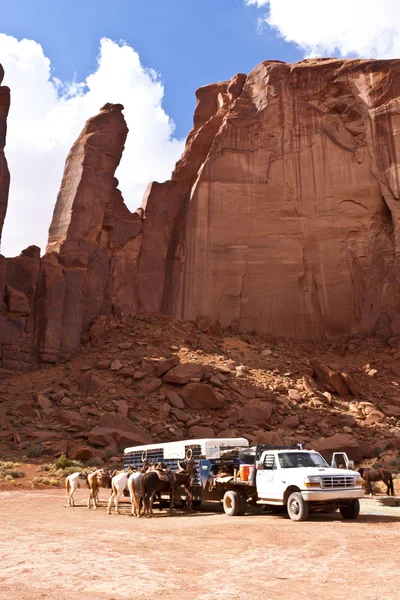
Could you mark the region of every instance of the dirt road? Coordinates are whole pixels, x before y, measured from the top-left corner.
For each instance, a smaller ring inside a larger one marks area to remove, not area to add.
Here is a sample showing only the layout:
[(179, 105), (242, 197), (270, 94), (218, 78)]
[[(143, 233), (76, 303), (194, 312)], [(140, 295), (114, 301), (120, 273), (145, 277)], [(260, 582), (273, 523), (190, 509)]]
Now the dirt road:
[(385, 509), (386, 515), (378, 505), (367, 500), (363, 502), (363, 513), (357, 522), (345, 521), (339, 515), (317, 516), (304, 523), (293, 523), (287, 517), (258, 514), (234, 518), (202, 511), (193, 516), (178, 514), (171, 518), (164, 513), (157, 513), (153, 519), (134, 519), (128, 516), (128, 505), (123, 504), (122, 515), (107, 515), (104, 506), (96, 511), (83, 507), (87, 491), (79, 490), (78, 507), (67, 509), (63, 490), (45, 491), (16, 491), (0, 493), (0, 600), (164, 600), (169, 598), (176, 600), (279, 600), (306, 599), (343, 600), (374, 599), (397, 600), (399, 596), (400, 557), (398, 552), (400, 536), (400, 508)]

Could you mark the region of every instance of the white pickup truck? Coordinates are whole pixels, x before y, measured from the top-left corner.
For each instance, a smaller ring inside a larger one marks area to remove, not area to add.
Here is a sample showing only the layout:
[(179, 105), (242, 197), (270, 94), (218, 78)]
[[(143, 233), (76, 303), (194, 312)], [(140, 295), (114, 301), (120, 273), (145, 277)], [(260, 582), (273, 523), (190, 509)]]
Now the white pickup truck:
[(248, 503), (269, 505), (273, 507), (286, 507), (290, 518), (295, 521), (303, 521), (308, 519), (309, 510), (329, 512), (339, 510), (344, 519), (357, 519), (360, 509), (359, 499), (364, 496), (363, 481), (358, 472), (352, 470), (354, 466), (345, 453), (334, 453), (331, 467), (318, 452), (295, 449), (269, 449), (262, 452), (255, 464), (255, 471), (251, 472), (248, 481), (242, 481), (236, 477), (220, 483), (226, 486), (223, 499), (224, 512), (231, 516), (244, 514)]

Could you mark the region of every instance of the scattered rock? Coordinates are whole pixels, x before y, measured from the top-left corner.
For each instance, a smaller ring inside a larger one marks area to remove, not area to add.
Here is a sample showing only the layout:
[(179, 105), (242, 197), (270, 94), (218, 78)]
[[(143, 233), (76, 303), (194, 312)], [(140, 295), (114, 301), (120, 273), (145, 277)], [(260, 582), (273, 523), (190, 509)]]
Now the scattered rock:
[(154, 369), (154, 376), (156, 377), (160, 377), (178, 365), (179, 365), (180, 361), (180, 360), (179, 356), (175, 356), (170, 358), (158, 361), (157, 362)]
[(123, 367), (123, 363), (117, 359), (112, 362), (111, 361), (110, 369), (113, 371), (118, 371), (122, 369)]
[(316, 371), (318, 377), (326, 384), (327, 384), (333, 388), (333, 391), (342, 396), (345, 396), (349, 394), (349, 389), (345, 382), (339, 374), (331, 369), (318, 358), (314, 357), (315, 358), (310, 359), (310, 363)]
[(172, 406), (178, 409), (184, 409), (186, 405), (185, 404), (181, 398), (176, 392), (172, 390), (168, 390), (166, 393), (168, 400)]
[(345, 451), (350, 459), (356, 462), (360, 462), (363, 457), (363, 454), (359, 444), (353, 436), (349, 434), (342, 434), (338, 433), (329, 437), (316, 440), (307, 445), (311, 448), (319, 452), (330, 462), (333, 452), (338, 451)]
[(153, 377), (148, 380), (141, 383), (138, 389), (138, 392), (144, 394), (148, 394), (153, 392), (160, 388), (164, 382), (160, 379), (155, 377)]
[(188, 432), (191, 439), (213, 438), (215, 435), (214, 429), (211, 427), (205, 426), (195, 425), (190, 427)]
[(98, 376), (94, 374), (89, 372), (90, 373), (85, 373), (80, 376), (79, 381), (79, 387), (80, 391), (87, 394), (91, 394), (96, 392), (101, 389), (108, 387), (108, 383), (104, 380)]
[(189, 383), (190, 379), (194, 378), (202, 380), (204, 369), (202, 365), (184, 363), (186, 364), (180, 364), (172, 369), (166, 373), (163, 377), (164, 382), (177, 384), (184, 385)]
[(187, 406), (191, 409), (218, 409), (222, 407), (224, 403), (223, 399), (221, 399), (210, 385), (198, 383), (189, 383), (180, 391), (180, 395), (184, 400)]

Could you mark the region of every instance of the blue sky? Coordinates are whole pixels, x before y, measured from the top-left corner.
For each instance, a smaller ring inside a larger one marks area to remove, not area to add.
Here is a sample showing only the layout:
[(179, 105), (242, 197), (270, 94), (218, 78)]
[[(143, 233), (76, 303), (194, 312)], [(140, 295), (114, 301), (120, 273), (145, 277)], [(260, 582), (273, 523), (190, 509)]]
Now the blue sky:
[(400, 1), (393, 0), (337, 0), (330, 2), (323, 0), (0, 0), (0, 61), (6, 72), (3, 84), (11, 87), (12, 99), (8, 123), (6, 154), (11, 173), (11, 187), (1, 249), (6, 256), (15, 255), (28, 245), (35, 244), (45, 249), (47, 234), (68, 151), (89, 117), (94, 115), (105, 102), (124, 103), (126, 120), (130, 130), (121, 162), (116, 174), (127, 206), (132, 210), (139, 206), (148, 182), (168, 179), (184, 148), (184, 141), (192, 125), (196, 89), (201, 86), (230, 78), (239, 72), (247, 73), (261, 61), (271, 59), (295, 62), (307, 56), (381, 57), (386, 58), (400, 56)]
[(177, 136), (186, 136), (191, 126), (195, 101), (194, 92), (200, 86), (217, 81), (228, 79), (238, 72), (248, 72), (262, 60), (273, 58), (290, 62), (300, 60), (303, 55), (293, 44), (287, 43), (268, 27), (263, 27), (259, 32), (258, 21), (261, 14), (257, 6), (245, 6), (243, 0), (58, 0), (2, 0), (1, 5), (1, 31), (19, 38), (34, 39), (42, 45), (45, 55), (51, 59), (54, 75), (64, 81), (70, 80), (75, 76), (80, 81), (94, 70), (100, 38), (107, 37), (115, 41), (124, 40), (138, 52), (143, 65), (157, 71), (162, 77), (165, 86), (164, 109), (175, 122)]

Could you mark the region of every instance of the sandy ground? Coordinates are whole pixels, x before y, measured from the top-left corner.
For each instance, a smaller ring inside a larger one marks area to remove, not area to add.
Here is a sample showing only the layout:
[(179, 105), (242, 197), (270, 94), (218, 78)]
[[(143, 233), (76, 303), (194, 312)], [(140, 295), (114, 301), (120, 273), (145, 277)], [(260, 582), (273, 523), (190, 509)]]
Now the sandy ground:
[(398, 600), (400, 592), (399, 575), (400, 508), (382, 508), (376, 501), (364, 500), (360, 518), (356, 521), (345, 521), (338, 515), (313, 516), (309, 522), (294, 523), (284, 516), (274, 516), (265, 513), (233, 518), (203, 510), (190, 517), (179, 512), (172, 518), (165, 513), (157, 513), (153, 519), (134, 519), (128, 516), (128, 505), (124, 503), (121, 515), (106, 515), (104, 504), (96, 511), (85, 508), (86, 490), (77, 491), (78, 508), (67, 508), (63, 490), (35, 491), (24, 490), (0, 492), (0, 600), (162, 600), (170, 598), (176, 600), (276, 600), (307, 599), (342, 600), (375, 599)]

